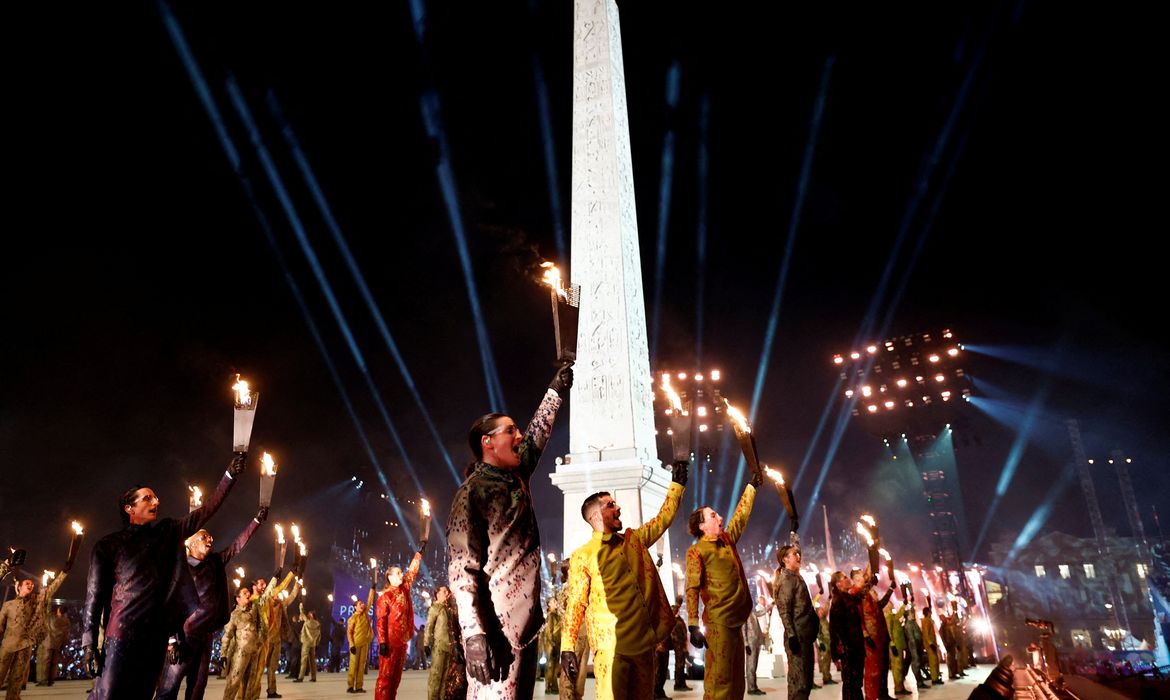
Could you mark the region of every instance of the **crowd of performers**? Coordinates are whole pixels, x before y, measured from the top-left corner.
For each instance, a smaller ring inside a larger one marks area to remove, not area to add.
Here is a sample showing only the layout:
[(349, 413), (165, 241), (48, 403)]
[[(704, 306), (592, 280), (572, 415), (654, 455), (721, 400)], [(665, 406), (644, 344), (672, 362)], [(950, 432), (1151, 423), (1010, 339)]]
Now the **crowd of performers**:
[[(695, 540), (685, 554), (685, 621), (680, 600), (669, 601), (650, 551), (675, 519), (688, 479), (689, 461), (675, 461), (662, 508), (637, 528), (623, 528), (621, 506), (610, 492), (591, 493), (580, 506), (593, 535), (562, 564), (559, 591), (542, 605), (542, 554), (530, 483), (573, 376), (571, 365), (558, 369), (526, 430), (505, 414), (489, 413), (474, 422), (467, 438), (475, 459), (452, 503), (448, 523), (448, 586), (437, 587), (420, 643), (431, 660), (428, 698), (531, 698), (535, 691), (540, 653), (546, 654), (545, 693), (581, 699), (590, 654), (599, 700), (664, 698), (670, 651), (675, 652), (675, 690), (686, 690), (687, 643), (705, 650), (704, 698), (734, 698), (761, 694), (754, 673), (774, 609), (785, 634), (788, 698), (808, 698), (818, 667), (824, 683), (833, 683), (831, 666), (840, 668), (843, 699), (887, 697), (887, 674), (892, 670), (899, 695), (908, 677), (920, 688), (940, 681), (938, 642), (945, 644), (951, 678), (961, 675), (962, 639), (955, 612), (948, 611), (939, 640), (928, 605), (920, 622), (910, 605), (890, 606), (894, 583), (879, 597), (876, 565), (831, 577), (828, 594), (812, 595), (801, 572), (801, 550), (795, 543), (780, 548), (769, 608), (755, 603), (736, 544), (748, 525), (764, 472), (755, 468), (729, 521), (707, 505), (689, 514), (686, 527)], [(315, 681), (322, 628), (313, 610), (288, 613), (301, 590), (307, 554), (299, 549), (287, 568), (284, 544), (278, 544), (273, 576), (229, 587), (229, 565), (269, 515), (264, 505), (227, 546), (217, 551), (205, 526), (226, 499), (246, 466), (247, 453), (236, 452), (209, 500), (180, 519), (159, 517), (159, 500), (152, 488), (136, 485), (123, 492), (118, 505), (124, 528), (99, 539), (91, 555), (81, 625), (82, 664), (94, 680), (90, 700), (169, 698), (203, 698), (215, 634), (223, 629), (220, 651), (225, 700), (257, 700), (267, 676), (267, 698), (278, 697), (276, 678), (289, 619), (296, 620), (297, 659), (287, 656), (294, 682)], [(427, 543), (425, 536), (406, 567), (390, 566), (382, 582), (373, 566), (368, 598), (357, 601), (343, 633), (350, 652), (347, 692), (362, 694), (371, 645), (377, 644), (376, 700), (396, 698), (410, 643), (416, 636), (412, 591)], [(7, 683), (7, 699), (19, 698), (35, 643), (46, 652), (37, 659), (50, 669), (69, 629), (64, 610), (49, 611), (49, 601), (68, 575), (78, 546), (80, 530), (62, 572), (36, 592), (36, 582), (25, 577), (0, 613), (0, 683)], [(16, 551), (1, 567), (19, 564)], [(914, 672), (904, 673), (904, 657)]]

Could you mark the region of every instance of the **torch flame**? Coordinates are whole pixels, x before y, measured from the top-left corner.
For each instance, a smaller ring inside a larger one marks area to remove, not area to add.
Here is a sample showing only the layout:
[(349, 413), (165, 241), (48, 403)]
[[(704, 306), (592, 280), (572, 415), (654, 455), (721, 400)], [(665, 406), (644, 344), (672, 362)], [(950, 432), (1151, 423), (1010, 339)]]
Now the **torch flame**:
[(43, 570), (42, 581), (42, 587), (47, 586), (49, 581), (55, 579), (56, 573), (52, 571), (47, 570)]
[(351, 595), (351, 599), (353, 603), (357, 603), (358, 602), (358, 598), (355, 593), (354, 595)]
[(239, 588), (241, 583), (241, 579), (237, 578), (236, 578), (232, 580), (233, 582), (233, 586), (238, 589)]
[(879, 548), (879, 554), (887, 561), (891, 561), (892, 558), (889, 552), (884, 548)]
[(72, 521), (71, 526), (75, 534), (79, 536), (83, 535), (84, 531), (82, 525), (77, 521)]
[(293, 523), (290, 528), (293, 538), (294, 542), (299, 544), (301, 542), (300, 533), (300, 529), (297, 524)]
[(247, 406), (251, 404), (252, 399), (252, 395), (247, 381), (241, 379), (238, 373), (236, 375), (237, 382), (231, 387), (236, 393), (236, 402), (241, 406)]
[(187, 486), (191, 494), (191, 500), (194, 506), (198, 507), (202, 505), (202, 497), (203, 495), (201, 489), (197, 486)]
[(766, 475), (777, 483), (782, 486), (786, 484), (782, 475), (779, 471), (774, 469), (770, 467), (765, 466), (764, 470)]
[(867, 514), (860, 516), (860, 520), (867, 524), (870, 527), (875, 527), (876, 523), (875, 519), (870, 515)]
[(377, 568), (377, 562), (375, 558), (370, 558), (370, 566), (372, 569)]
[(245, 569), (242, 567), (236, 567), (235, 572), (240, 579), (243, 579), (245, 576)]
[(561, 273), (554, 263), (546, 261), (540, 265), (544, 270), (542, 282), (547, 285), (557, 293), (560, 298), (567, 300), (568, 295), (562, 283)]
[(556, 561), (556, 556), (553, 552), (548, 554), (548, 559), (550, 563), (555, 563)]
[(856, 526), (857, 533), (866, 541), (867, 545), (872, 547), (874, 543), (872, 535), (868, 529), (860, 522)]
[(277, 544), (285, 544), (285, 539), (283, 527), (277, 522), (274, 526), (277, 536)]
[(673, 388), (670, 383), (670, 374), (663, 374), (661, 387), (671, 405), (672, 409), (682, 414), (683, 409), (681, 398)]
[(731, 418), (738, 429), (743, 432), (747, 433), (751, 433), (751, 426), (744, 414), (734, 407), (725, 399), (724, 400), (726, 407), (727, 415)]
[(425, 498), (420, 498), (420, 506), (423, 517), (429, 517), (431, 514), (431, 509), (429, 501)]
[(264, 452), (261, 459), (261, 474), (265, 476), (276, 476), (276, 465), (273, 457), (269, 453)]
[(331, 594), (327, 594), (327, 599), (329, 602), (333, 602), (334, 598), (332, 594), (330, 593)]
[(303, 541), (297, 542), (299, 549), (299, 553), (303, 558), (307, 552), (305, 543)]

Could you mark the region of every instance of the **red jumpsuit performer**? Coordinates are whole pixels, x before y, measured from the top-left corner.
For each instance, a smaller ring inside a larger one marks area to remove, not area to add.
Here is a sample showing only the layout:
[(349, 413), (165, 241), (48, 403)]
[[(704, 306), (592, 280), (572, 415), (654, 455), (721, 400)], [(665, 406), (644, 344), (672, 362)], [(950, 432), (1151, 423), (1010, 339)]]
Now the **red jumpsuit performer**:
[(420, 550), (416, 552), (405, 574), (400, 567), (392, 567), (387, 571), (388, 586), (379, 596), (376, 606), (376, 626), (379, 645), (379, 673), (375, 688), (375, 700), (392, 700), (397, 697), (397, 691), (401, 681), (407, 647), (415, 632), (413, 607), (410, 590), (419, 570), (426, 541), (420, 541)]
[(889, 633), (882, 610), (892, 594), (892, 585), (880, 599), (872, 586), (877, 578), (870, 578), (868, 568), (865, 572), (853, 571), (854, 588), (849, 592), (856, 594), (861, 593), (862, 628), (865, 646), (864, 678), (863, 687), (865, 700), (886, 700), (890, 697), (888, 693), (889, 655), (890, 640)]

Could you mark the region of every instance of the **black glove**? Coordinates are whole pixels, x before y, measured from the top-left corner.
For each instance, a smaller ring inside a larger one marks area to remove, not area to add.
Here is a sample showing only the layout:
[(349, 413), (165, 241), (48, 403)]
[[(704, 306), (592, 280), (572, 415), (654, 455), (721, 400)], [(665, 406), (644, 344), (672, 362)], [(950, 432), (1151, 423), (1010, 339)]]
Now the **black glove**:
[(570, 362), (559, 368), (548, 386), (560, 396), (564, 396), (567, 391), (572, 387), (574, 378), (572, 367), (572, 363)]
[(826, 647), (824, 643), (819, 641), (818, 640), (817, 645), (818, 650), (822, 653), (826, 651)]
[(745, 644), (745, 654), (750, 657), (752, 653), (752, 649), (750, 645)]
[(101, 666), (98, 657), (93, 646), (83, 646), (82, 666), (91, 678), (95, 678), (101, 674)]
[(575, 684), (579, 672), (578, 665), (578, 660), (575, 651), (562, 651), (560, 657), (561, 667), (570, 683)]
[(423, 554), (427, 546), (428, 540), (424, 538), (419, 540), (419, 547), (417, 553), (421, 555)]
[(664, 562), (663, 557), (660, 553), (657, 557), (656, 566), (660, 568), (663, 564)]
[(761, 470), (755, 470), (752, 475), (749, 483), (757, 490), (761, 487), (764, 481), (764, 472)]
[(278, 567), (274, 570), (272, 578), (275, 578), (279, 583), (283, 579), (284, 575), (284, 566)]
[(787, 640), (790, 655), (799, 657), (801, 654), (799, 639), (794, 636), (790, 636)]
[(865, 645), (871, 649), (876, 649), (876, 645), (872, 638), (866, 636), (864, 640)]
[(707, 646), (707, 642), (704, 635), (697, 626), (688, 626), (689, 633), (691, 644), (697, 648), (703, 648)]
[(270, 506), (261, 506), (256, 514), (255, 518), (259, 524), (263, 524), (267, 519), (269, 514)]
[(429, 646), (424, 646), (423, 648), (423, 652), (425, 656), (431, 656), (431, 647)]
[(378, 647), (379, 656), (385, 657), (390, 655), (390, 648), (388, 643), (380, 643)]
[(930, 649), (937, 654), (938, 649), (936, 644), (930, 644)]
[(358, 651), (356, 647), (356, 646), (351, 645), (349, 651), (350, 655), (356, 656)]
[(466, 669), (468, 674), (482, 684), (487, 685), (498, 675), (495, 662), (494, 655), (489, 647), (486, 635), (478, 634), (468, 638), (465, 642), (465, 649)]
[(673, 482), (685, 487), (688, 477), (689, 461), (680, 460), (673, 463), (672, 468), (672, 480)]
[(247, 451), (241, 452), (234, 452), (233, 457), (228, 469), (229, 474), (234, 478), (240, 475), (243, 471), (246, 465), (247, 457)]
[(304, 575), (305, 568), (307, 567), (307, 554), (300, 556), (299, 563), (296, 570), (296, 577), (303, 579)]

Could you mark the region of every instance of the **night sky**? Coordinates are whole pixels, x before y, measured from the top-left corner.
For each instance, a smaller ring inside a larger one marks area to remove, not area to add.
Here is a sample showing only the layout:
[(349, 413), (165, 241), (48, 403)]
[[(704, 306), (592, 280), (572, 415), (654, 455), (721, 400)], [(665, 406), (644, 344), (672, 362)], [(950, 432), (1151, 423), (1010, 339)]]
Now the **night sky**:
[[(272, 520), (301, 522), (316, 553), (311, 582), (324, 590), (328, 544), (351, 544), (355, 524), (369, 530), (373, 545), (405, 554), (405, 537), (378, 491), (376, 473), (287, 280), (295, 281), (389, 483), (402, 502), (417, 495), (395, 444), (228, 96), (228, 76), (240, 86), (384, 404), (442, 521), (456, 485), (335, 244), (268, 105), (274, 97), (294, 131), (457, 470), (467, 463), (466, 427), (490, 407), (467, 292), (436, 166), (448, 165), (507, 411), (526, 422), (553, 372), (548, 296), (536, 283), (535, 263), (557, 255), (554, 195), (569, 239), (573, 4), (565, 2), (383, 4), (176, 3), (175, 13), (209, 86), (277, 248), (270, 245), (153, 2), (12, 8), (6, 23), (6, 233), (3, 246), (3, 390), (0, 394), (0, 544), (27, 547), (31, 572), (60, 567), (73, 517), (89, 528), (82, 559), (100, 535), (118, 528), (116, 498), (131, 483), (151, 485), (163, 499), (164, 516), (184, 513), (187, 482), (210, 488), (231, 457), (230, 383), (243, 372), (262, 393), (253, 445), (274, 452), (282, 465)], [(883, 337), (951, 327), (961, 342), (998, 351), (964, 356), (975, 386), (1001, 406), (1001, 422), (969, 407), (958, 456), (961, 490), (974, 539), (1029, 401), (1046, 392), (1018, 472), (990, 527), (987, 542), (1016, 537), (1071, 454), (1062, 420), (1080, 418), (1090, 458), (1120, 447), (1128, 454), (1148, 532), (1152, 504), (1167, 515), (1164, 302), (1153, 187), (1157, 84), (1151, 19), (1047, 3), (948, 3), (911, 9), (626, 2), (622, 4), (623, 43), (646, 302), (652, 308), (666, 135), (674, 134), (658, 364), (723, 369), (726, 397), (748, 405), (790, 229), (818, 96), (824, 99), (757, 426), (762, 457), (790, 473), (801, 464), (835, 378), (832, 353), (849, 351), (892, 254), (891, 275), (876, 309), (891, 320)], [(929, 558), (927, 523), (904, 514), (922, 502), (913, 489), (878, 488), (882, 442), (857, 422), (846, 433), (821, 494), (838, 529), (870, 509), (906, 558)], [(533, 484), (546, 549), (560, 550), (561, 496), (545, 475), (568, 442), (565, 414)], [(210, 528), (223, 546), (254, 512), (256, 462)], [(1091, 535), (1076, 483), (1062, 492), (1046, 528)], [(1107, 524), (1129, 535), (1114, 476), (1098, 462), (1096, 482)], [(761, 545), (782, 507), (768, 491), (744, 542)], [(445, 135), (429, 139), (419, 97), (436, 96)], [(722, 512), (733, 489), (734, 459), (710, 476)], [(538, 94), (544, 91), (558, 189), (551, 192)], [(268, 568), (267, 533), (242, 557), (249, 567)], [(85, 561), (61, 594), (82, 595)], [(813, 451), (810, 485), (826, 454), (824, 438)], [(353, 475), (366, 482), (362, 493), (343, 485)], [(674, 541), (687, 543), (679, 517)]]

